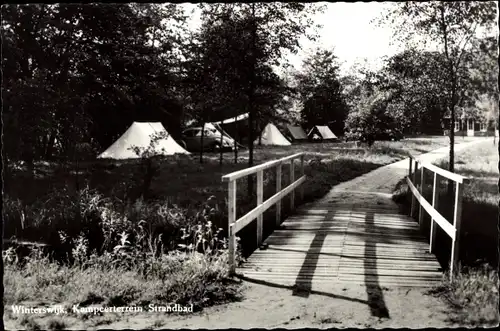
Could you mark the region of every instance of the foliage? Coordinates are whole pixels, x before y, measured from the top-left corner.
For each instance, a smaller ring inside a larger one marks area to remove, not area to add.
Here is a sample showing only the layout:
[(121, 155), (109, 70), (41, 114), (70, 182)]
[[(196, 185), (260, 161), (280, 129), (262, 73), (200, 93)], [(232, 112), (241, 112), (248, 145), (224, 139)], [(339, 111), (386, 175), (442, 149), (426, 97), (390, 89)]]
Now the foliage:
[(464, 69), (467, 58), (471, 54), (470, 48), (478, 44), (470, 41), (477, 38), (477, 29), (481, 28), (488, 33), (494, 25), (496, 3), (491, 1), (487, 2), (471, 1), (437, 2), (439, 1), (419, 2), (411, 1), (395, 4), (393, 8), (382, 20), (394, 24), (398, 19), (397, 34), (407, 42), (412, 41), (425, 44), (432, 43), (442, 47), (445, 58), (444, 68), (448, 82), (444, 87), (447, 96), (444, 100), (451, 119), (450, 124), (450, 155), (449, 170), (454, 171), (454, 126), (456, 118), (456, 108), (466, 94), (467, 77), (460, 76), (462, 72), (468, 72)]
[(445, 67), (445, 59), (443, 54), (436, 52), (426, 52), (414, 50), (407, 50), (388, 59), (383, 71), (386, 76), (381, 88), (392, 92), (394, 96), (390, 104), (407, 133), (414, 133), (441, 134), (446, 113), (446, 92), (443, 88), (449, 81)]
[(6, 288), (5, 299), (8, 304), (35, 299), (51, 302), (57, 302), (84, 307), (90, 304), (119, 305), (136, 305), (146, 307), (149, 303), (165, 305), (175, 304), (186, 305), (193, 304), (196, 310), (211, 305), (237, 300), (240, 296), (238, 284), (229, 282), (226, 252), (211, 256), (195, 253), (174, 252), (167, 254), (131, 259), (119, 252), (100, 255), (93, 254), (83, 259), (81, 264), (69, 266), (56, 264), (45, 256), (34, 251), (23, 263), (9, 262), (4, 258)]
[(4, 111), (3, 116), (5, 134), (20, 139), (8, 139), (6, 146), (6, 153), (10, 159), (50, 158), (56, 154), (74, 160), (77, 156), (75, 146), (81, 143), (88, 143), (95, 149), (108, 145), (134, 120), (147, 119), (168, 122), (170, 131), (176, 132), (179, 122), (175, 120), (176, 96), (172, 89), (175, 82), (172, 52), (177, 46), (177, 33), (168, 26), (174, 22), (184, 20), (174, 5), (160, 6), (153, 4), (58, 4), (54, 5), (37, 4), (33, 5), (8, 5), (2, 7), (2, 36), (4, 84), (3, 91)]
[(452, 281), (450, 282), (449, 278), (445, 279), (441, 285), (431, 290), (431, 294), (444, 297), (454, 310), (449, 319), (454, 322), (473, 327), (498, 325), (500, 318), (498, 309), (499, 297), (498, 292), (499, 284), (498, 271), (491, 269), (488, 265), (484, 265), (478, 268), (463, 268), (456, 272)]
[(227, 4), (201, 5), (206, 26), (223, 27), (224, 34), (231, 36), (230, 43), (224, 43), (225, 48), (219, 48), (219, 50), (229, 50), (229, 56), (224, 57), (225, 62), (224, 67), (235, 79), (231, 80), (231, 85), (237, 87), (240, 94), (243, 107), (249, 114), (248, 140), (250, 156), (248, 161), (249, 165), (253, 165), (253, 142), (255, 137), (256, 123), (262, 126), (268, 123), (257, 123), (257, 119), (262, 115), (269, 120), (273, 114), (274, 107), (282, 98), (282, 94), (271, 91), (283, 91), (283, 85), (270, 68), (270, 65), (279, 65), (282, 61), (282, 54), (286, 51), (294, 52), (299, 48), (298, 38), (307, 32), (312, 23), (308, 16), (316, 11), (315, 6), (299, 3), (250, 3), (248, 4)]
[(396, 138), (401, 132), (401, 126), (392, 115), (389, 110), (388, 106), (392, 97), (390, 93), (378, 90), (373, 91), (375, 92), (365, 90), (362, 95), (357, 107), (350, 112), (347, 118), (346, 125), (346, 137), (350, 140), (357, 140), (367, 142), (370, 147), (375, 141)]
[(344, 132), (344, 125), (348, 111), (348, 107), (341, 89), (341, 84), (339, 78), (339, 68), (336, 62), (336, 58), (332, 51), (319, 49), (304, 61), (302, 72), (296, 75), (296, 79), (298, 83), (297, 89), (300, 96), (300, 101), (304, 104), (301, 113), (302, 123), (304, 127), (310, 128), (316, 125), (328, 125), (336, 135), (342, 136)]
[[(140, 191), (141, 197), (147, 197), (151, 184), (154, 178), (158, 173), (159, 169), (159, 165), (157, 164), (155, 156), (167, 154), (164, 147), (158, 148), (158, 144), (166, 140), (169, 136), (168, 132), (162, 131), (164, 132), (156, 132), (150, 135), (150, 141), (148, 147), (142, 147), (133, 145), (129, 148), (140, 158), (142, 164), (142, 168), (135, 174), (142, 178), (142, 187)], [(131, 200), (135, 200), (133, 196)]]

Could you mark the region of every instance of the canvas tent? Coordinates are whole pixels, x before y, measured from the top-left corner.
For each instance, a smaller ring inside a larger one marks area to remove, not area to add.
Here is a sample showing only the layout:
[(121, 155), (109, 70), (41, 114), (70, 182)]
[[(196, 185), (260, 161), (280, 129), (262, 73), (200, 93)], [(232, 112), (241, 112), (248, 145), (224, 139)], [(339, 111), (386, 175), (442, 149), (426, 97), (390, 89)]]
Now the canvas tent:
[(292, 138), (294, 140), (307, 140), (307, 136), (305, 131), (301, 128), (303, 127), (297, 126), (287, 125), (287, 129), (289, 134)]
[(190, 154), (186, 150), (177, 143), (168, 133), (160, 122), (133, 122), (127, 131), (115, 142), (111, 146), (98, 156), (98, 158), (125, 159), (140, 158), (132, 149), (133, 146), (144, 148), (147, 148), (150, 144), (152, 136), (157, 133), (163, 133), (169, 136), (165, 139), (162, 139), (157, 142), (155, 153), (157, 155), (170, 155), (178, 153), (181, 154)]
[[(271, 123), (268, 123), (264, 129), (261, 134), (261, 141), (262, 145), (269, 145), (288, 146), (292, 144), (283, 136), (283, 135), (276, 126)], [(259, 144), (259, 136), (254, 142), (254, 144)]]
[(312, 128), (308, 134), (308, 137), (313, 140), (332, 140), (337, 139), (337, 138), (334, 133), (330, 130), (328, 126), (316, 126)]

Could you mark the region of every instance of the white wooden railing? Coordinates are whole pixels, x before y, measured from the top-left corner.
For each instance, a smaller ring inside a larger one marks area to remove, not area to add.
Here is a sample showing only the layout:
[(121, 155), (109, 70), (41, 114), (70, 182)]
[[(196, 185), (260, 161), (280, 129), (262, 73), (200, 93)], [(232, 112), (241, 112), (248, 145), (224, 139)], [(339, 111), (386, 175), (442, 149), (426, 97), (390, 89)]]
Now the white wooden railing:
[[(408, 185), (412, 193), (412, 199), (410, 215), (413, 216), (417, 206), (416, 201), (419, 203), (419, 225), (422, 226), (424, 214), (424, 210), (430, 215), (431, 219), (429, 252), (432, 253), (436, 245), (436, 225), (439, 225), (452, 240), (450, 264), (450, 280), (452, 279), (454, 267), (458, 263), (460, 231), (462, 211), (462, 203), (463, 189), (464, 185), (468, 183), (469, 179), (465, 177), (440, 168), (429, 163), (425, 163), (410, 155), (409, 164), (409, 173), (406, 179)], [(453, 222), (450, 222), (437, 211), (439, 200), (439, 176), (443, 177), (454, 182), (455, 190), (453, 216)], [(425, 185), (425, 168), (433, 173), (432, 205), (423, 197), (422, 192)], [(420, 180), (418, 184), (417, 180), (417, 174), (420, 166)], [(413, 182), (410, 178), (413, 177)]]
[[(229, 260), (231, 272), (235, 272), (236, 234), (253, 220), (257, 219), (257, 248), (261, 245), (262, 241), (263, 227), (263, 213), (276, 203), (276, 225), (279, 226), (281, 218), (281, 200), (290, 193), (290, 206), (293, 211), (295, 204), (295, 189), (305, 182), (306, 178), (304, 174), (304, 153), (298, 153), (287, 157), (271, 161), (252, 167), (238, 171), (222, 176), (222, 181), (228, 183), (228, 238)], [(236, 213), (237, 179), (245, 177), (257, 173), (257, 206), (236, 221)], [(263, 171), (267, 169), (276, 167), (276, 194), (263, 202)], [(290, 168), (290, 185), (283, 189), (281, 188), (282, 170), (282, 166), (289, 162)], [(295, 181), (295, 160), (300, 159), (300, 169), (301, 177)], [(301, 200), (303, 197), (303, 187), (300, 187)]]

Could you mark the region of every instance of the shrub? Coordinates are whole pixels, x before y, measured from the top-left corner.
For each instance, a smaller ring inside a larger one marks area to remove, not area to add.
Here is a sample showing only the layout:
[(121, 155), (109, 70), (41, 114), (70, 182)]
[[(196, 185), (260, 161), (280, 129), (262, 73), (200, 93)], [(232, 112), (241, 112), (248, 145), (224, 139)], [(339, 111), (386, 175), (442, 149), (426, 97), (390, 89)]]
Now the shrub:
[(365, 142), (371, 147), (376, 140), (383, 140), (401, 137), (401, 132), (394, 117), (389, 113), (387, 109), (389, 102), (389, 98), (388, 94), (376, 92), (372, 94), (365, 94), (358, 105), (358, 108), (349, 113), (346, 122), (346, 133), (345, 135), (348, 140), (355, 140)]

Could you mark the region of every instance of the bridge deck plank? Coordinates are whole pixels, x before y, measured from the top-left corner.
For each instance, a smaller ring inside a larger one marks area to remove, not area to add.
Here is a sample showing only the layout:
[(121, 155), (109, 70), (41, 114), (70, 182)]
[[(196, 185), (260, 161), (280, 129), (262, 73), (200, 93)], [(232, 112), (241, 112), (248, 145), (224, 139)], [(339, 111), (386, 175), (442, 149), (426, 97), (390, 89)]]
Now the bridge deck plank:
[(354, 285), (393, 287), (429, 287), (439, 283), (443, 275), (441, 268), (434, 255), (428, 253), (428, 240), (423, 237), (417, 222), (405, 215), (400, 214), (395, 204), (384, 204), (380, 205), (368, 203), (362, 206), (350, 203), (328, 202), (323, 201), (298, 208), (297, 213), (287, 219), (265, 241), (267, 248), (255, 251), (236, 271), (248, 278), (290, 286), (306, 285), (314, 290), (331, 286)]

